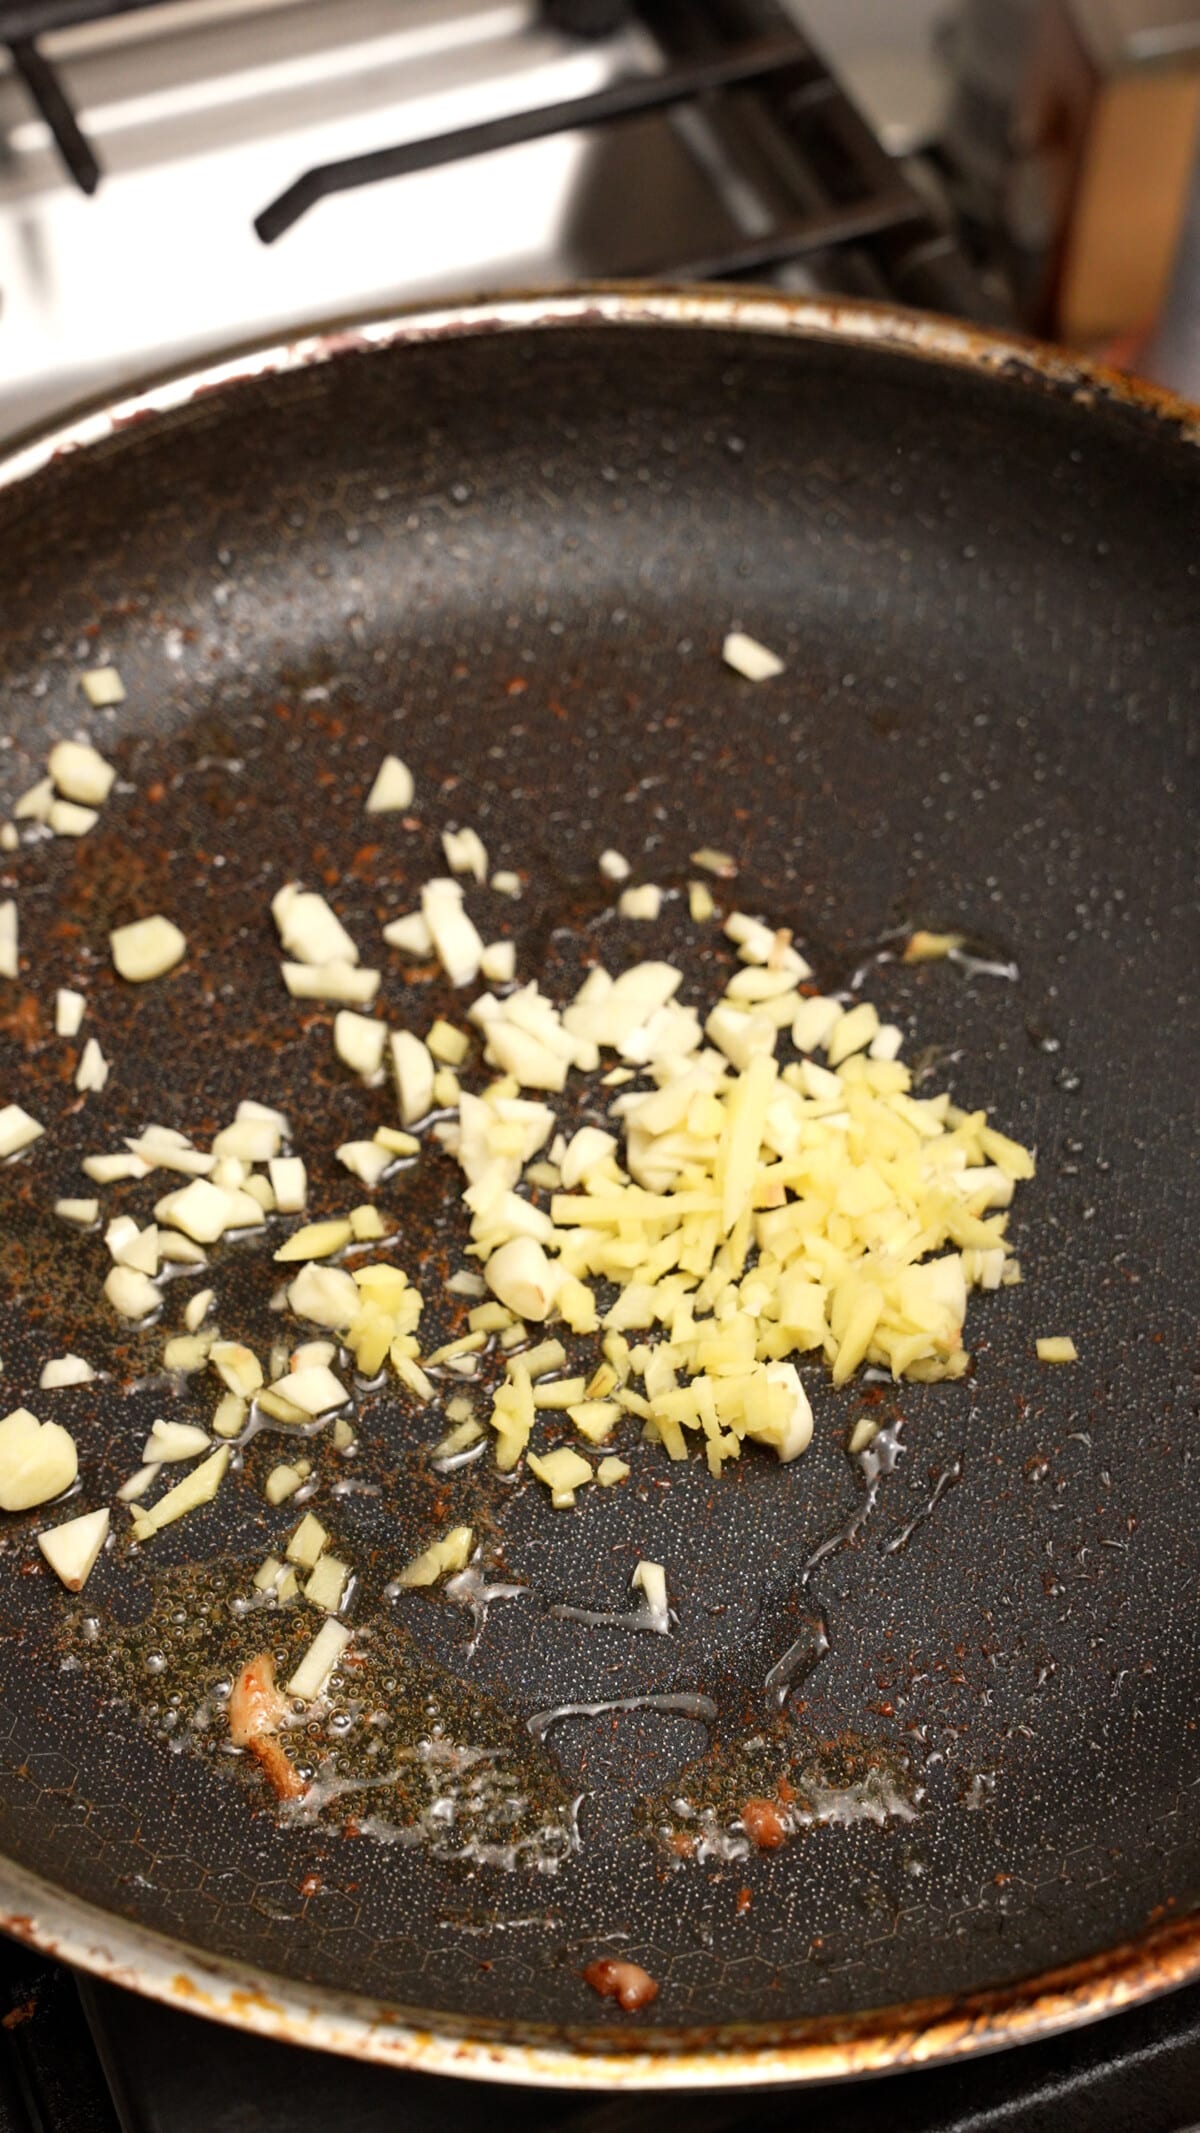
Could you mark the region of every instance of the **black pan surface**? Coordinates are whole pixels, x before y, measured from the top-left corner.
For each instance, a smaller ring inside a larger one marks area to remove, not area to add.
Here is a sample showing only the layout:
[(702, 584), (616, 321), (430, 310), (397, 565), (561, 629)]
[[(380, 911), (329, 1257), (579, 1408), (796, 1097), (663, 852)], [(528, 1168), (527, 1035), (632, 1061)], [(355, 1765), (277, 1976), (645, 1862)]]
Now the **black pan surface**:
[[(870, 317), (765, 330), (718, 300), (654, 322), (564, 310), (560, 323), (357, 345), (192, 397), (52, 461), (1, 493), (6, 800), (34, 781), (51, 739), (86, 726), (127, 780), (89, 838), (30, 842), (0, 865), (22, 914), (22, 976), (0, 987), (0, 1093), (52, 1122), (44, 1141), (1, 1171), (4, 1403), (31, 1402), (44, 1357), (75, 1348), (111, 1376), (40, 1400), (78, 1433), (89, 1504), (126, 1477), (153, 1415), (212, 1411), (211, 1379), (173, 1392), (153, 1377), (164, 1332), (122, 1334), (99, 1296), (107, 1255), (51, 1219), (54, 1193), (81, 1191), (79, 1157), (152, 1119), (208, 1131), (245, 1095), (286, 1107), (310, 1162), (315, 1208), (364, 1199), (330, 1151), (393, 1114), (389, 1091), (362, 1089), (333, 1060), (326, 1009), (301, 1014), (280, 987), (268, 897), (288, 877), (327, 883), (352, 933), (381, 952), (387, 1015), (421, 1029), (455, 998), (434, 980), (413, 984), (376, 933), (438, 865), (442, 824), (467, 821), (529, 883), (520, 903), (485, 897), (489, 931), (512, 930), (522, 970), (563, 982), (587, 957), (669, 952), (712, 997), (726, 946), (689, 928), (676, 901), (655, 929), (614, 922), (595, 858), (610, 843), (667, 888), (685, 883), (701, 843), (734, 851), (741, 874), (716, 894), (790, 926), (828, 985), (911, 925), (960, 927), (986, 961), (1018, 975), (880, 960), (866, 987), (938, 1075), (1040, 1154), (1011, 1225), (1026, 1284), (972, 1305), (973, 1376), (961, 1385), (897, 1388), (907, 1450), (860, 1534), (817, 1578), (831, 1644), (789, 1714), (788, 1765), (835, 1806), (782, 1851), (723, 1862), (670, 1859), (640, 1828), (642, 1800), (687, 1789), (709, 1739), (695, 1719), (647, 1709), (555, 1728), (547, 1764), (564, 1799), (582, 1793), (581, 1848), (550, 1874), (457, 1864), (365, 1835), (278, 1826), (258, 1782), (141, 1717), (79, 1645), (70, 1602), (39, 1569), (36, 1514), (6, 1519), (0, 1543), (0, 1846), (11, 1861), (83, 1903), (279, 1981), (364, 1995), (421, 2026), (479, 2037), (614, 2042), (630, 2024), (580, 1978), (595, 1955), (629, 1953), (660, 1981), (651, 2032), (782, 2037), (792, 2025), (988, 1989), (1115, 1948), (1200, 1898), (1194, 1362), (1196, 995), (1193, 724), (1200, 678), (1200, 458), (1182, 420), (1036, 364), (958, 360), (892, 344)], [(860, 1496), (844, 1440), (864, 1396), (806, 1369), (818, 1421), (812, 1452), (787, 1470), (755, 1455), (719, 1484), (639, 1448), (631, 1483), (555, 1514), (541, 1489), (468, 1481), (527, 1600), (493, 1608), (472, 1657), (463, 1610), (409, 1593), (392, 1610), (423, 1662), (490, 1698), (512, 1726), (557, 1703), (698, 1692), (718, 1702), (718, 1741), (767, 1724), (764, 1674), (799, 1629), (798, 1567)], [(324, 1452), (318, 1493), (363, 1575), (364, 1608), (456, 1497), (423, 1463), (429, 1421), (391, 1392), (364, 1401), (358, 1492), (335, 1499)], [(160, 1538), (154, 1565), (257, 1560), (296, 1517), (231, 1484), (210, 1511)], [(435, 1155), (376, 1196), (398, 1217), (404, 1263), (433, 1269), (457, 1225), (452, 1167)], [(680, 1622), (669, 1641), (561, 1621), (547, 1601), (620, 1608), (638, 1555), (666, 1562)], [(133, 990), (110, 972), (108, 927), (154, 908), (180, 918), (190, 954), (171, 980)], [(78, 981), (114, 1072), (105, 1093), (77, 1103), (52, 991)], [(222, 1323), (269, 1328), (270, 1256), (233, 1245), (212, 1257)], [(120, 1545), (89, 1584), (86, 1609), (145, 1663), (134, 1625), (151, 1587)], [(385, 747), (415, 769), (414, 820), (367, 823), (361, 803)], [(736, 623), (781, 652), (786, 675), (755, 688), (720, 663), (721, 636)], [(128, 689), (117, 710), (88, 713), (78, 671), (111, 659)], [(867, 1767), (891, 1773), (892, 1811), (850, 1812), (847, 1787)], [(1040, 1367), (1035, 1338), (1072, 1333), (1078, 1367)], [(162, 1176), (103, 1195), (144, 1216)]]

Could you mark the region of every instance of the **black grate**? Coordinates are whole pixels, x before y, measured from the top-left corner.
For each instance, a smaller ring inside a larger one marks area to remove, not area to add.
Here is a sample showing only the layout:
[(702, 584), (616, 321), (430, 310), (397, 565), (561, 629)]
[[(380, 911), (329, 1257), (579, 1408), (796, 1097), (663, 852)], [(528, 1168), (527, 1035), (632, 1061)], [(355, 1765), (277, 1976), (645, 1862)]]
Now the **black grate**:
[[(543, 18), (567, 33), (591, 39), (635, 22), (647, 32), (660, 58), (656, 69), (617, 81), (593, 95), (503, 116), (491, 122), (345, 159), (302, 173), (254, 218), (261, 240), (275, 243), (322, 197), (573, 130), (619, 137), (623, 126), (651, 115), (665, 115), (695, 154), (697, 125), (703, 129), (705, 162), (726, 165), (763, 205), (755, 227), (725, 234), (705, 256), (682, 256), (670, 250), (621, 269), (637, 278), (704, 281), (784, 275), (802, 263), (810, 281), (848, 292), (890, 298), (992, 322), (1006, 319), (1009, 306), (973, 268), (953, 231), (877, 139), (778, 0), (542, 0)], [(102, 17), (134, 13), (157, 0), (0, 0), (0, 33), (74, 180), (89, 194), (102, 182), (102, 168), (37, 37)]]

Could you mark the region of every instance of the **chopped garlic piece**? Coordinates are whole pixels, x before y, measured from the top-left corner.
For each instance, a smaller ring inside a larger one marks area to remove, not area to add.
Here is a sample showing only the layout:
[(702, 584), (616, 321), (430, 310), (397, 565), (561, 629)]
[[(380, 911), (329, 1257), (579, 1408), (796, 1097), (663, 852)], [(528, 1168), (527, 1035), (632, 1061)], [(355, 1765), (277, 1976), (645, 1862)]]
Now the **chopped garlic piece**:
[(659, 1633), (670, 1633), (670, 1613), (665, 1568), (659, 1563), (641, 1559), (636, 1566), (631, 1581), (634, 1588), (643, 1594), (645, 1601), (645, 1615)]
[(69, 801), (79, 803), (88, 808), (98, 808), (107, 800), (116, 777), (116, 771), (91, 744), (62, 740), (51, 749), (47, 762), (47, 768), (59, 792)]
[(307, 1198), (307, 1177), (305, 1164), (300, 1157), (275, 1157), (268, 1163), (268, 1172), (277, 1210), (281, 1213), (295, 1213), (303, 1211)]
[(290, 1132), (289, 1120), (287, 1114), (275, 1107), (263, 1104), (251, 1099), (241, 1099), (238, 1104), (235, 1117), (238, 1122), (249, 1119), (264, 1120), (274, 1124), (282, 1138), (286, 1138)]
[(247, 1404), (246, 1399), (231, 1390), (223, 1395), (214, 1412), (212, 1424), (213, 1433), (222, 1438), (233, 1438), (239, 1436), (246, 1422)]
[(200, 1246), (179, 1232), (166, 1232), (159, 1235), (159, 1254), (162, 1262), (193, 1267), (204, 1267), (208, 1264), (206, 1255)]
[(601, 1399), (589, 1399), (570, 1405), (567, 1411), (575, 1427), (590, 1443), (599, 1444), (606, 1440), (624, 1412), (618, 1402)]
[(542, 1321), (549, 1315), (559, 1284), (559, 1274), (533, 1236), (514, 1236), (492, 1255), (485, 1268), (485, 1278), (496, 1297), (520, 1318)]
[(510, 984), (514, 979), (516, 958), (515, 943), (510, 939), (502, 939), (484, 946), (480, 961), (480, 974), (488, 984)]
[(110, 1069), (98, 1042), (93, 1036), (86, 1042), (75, 1077), (74, 1086), (79, 1093), (100, 1093), (106, 1085)]
[(767, 1383), (783, 1387), (789, 1395), (789, 1408), (779, 1433), (775, 1434), (768, 1424), (768, 1429), (747, 1429), (747, 1435), (757, 1435), (764, 1441), (773, 1445), (782, 1464), (792, 1461), (807, 1449), (813, 1434), (813, 1418), (810, 1404), (794, 1365), (776, 1360), (766, 1366)]
[(289, 1367), (294, 1371), (313, 1365), (332, 1365), (337, 1355), (337, 1344), (331, 1341), (321, 1340), (312, 1340), (300, 1344), (292, 1354)]
[(1036, 1350), (1039, 1361), (1052, 1364), (1068, 1364), (1078, 1360), (1078, 1353), (1074, 1340), (1070, 1337), (1051, 1336), (1039, 1338), (1036, 1343)]
[(10, 822), (0, 823), (0, 851), (12, 853), (20, 848), (20, 838), (14, 823)]
[(99, 1203), (97, 1199), (77, 1198), (60, 1198), (54, 1202), (54, 1212), (60, 1219), (85, 1227), (95, 1223), (99, 1216)]
[(258, 1395), (258, 1406), (261, 1413), (269, 1416), (273, 1419), (289, 1426), (298, 1425), (306, 1419), (304, 1412), (285, 1397), (272, 1389), (266, 1389)]
[(247, 1164), (267, 1162), (278, 1156), (281, 1136), (278, 1120), (273, 1117), (242, 1116), (216, 1134), (212, 1144), (212, 1153), (219, 1160), (228, 1159)]
[(304, 1477), (298, 1467), (282, 1462), (273, 1468), (267, 1476), (264, 1486), (264, 1493), (268, 1503), (275, 1506), (285, 1501), (301, 1487)]
[(903, 1045), (903, 1031), (898, 1025), (884, 1024), (879, 1027), (868, 1048), (870, 1057), (875, 1060), (893, 1061), (898, 1058)]
[(274, 1254), (275, 1259), (282, 1262), (324, 1259), (343, 1249), (353, 1240), (353, 1230), (350, 1222), (343, 1218), (334, 1218), (303, 1226), (292, 1234)]
[(782, 998), (786, 1009), (786, 1021), (790, 1023), (797, 1006), (794, 975), (790, 970), (768, 968), (755, 962), (742, 967), (730, 978), (725, 995), (727, 1000), (757, 1005)]
[(0, 1158), (9, 1157), (22, 1151), (40, 1137), (46, 1129), (18, 1104), (10, 1104), (0, 1109)]
[(434, 1397), (434, 1385), (415, 1361), (404, 1350), (400, 1341), (394, 1341), (390, 1350), (390, 1359), (397, 1374), (424, 1405)]
[(784, 671), (784, 662), (774, 653), (755, 639), (740, 631), (732, 631), (725, 636), (722, 647), (722, 656), (726, 664), (748, 680), (757, 682), (776, 677)]
[(160, 1463), (154, 1462), (140, 1466), (117, 1491), (118, 1499), (123, 1502), (132, 1503), (137, 1501), (149, 1491), (160, 1471)]
[(166, 1526), (211, 1500), (217, 1492), (229, 1462), (229, 1445), (223, 1444), (189, 1474), (172, 1488), (144, 1514), (135, 1514), (133, 1531), (137, 1541), (144, 1541)]
[(155, 1419), (141, 1456), (146, 1464), (168, 1462), (175, 1463), (199, 1457), (211, 1447), (207, 1432), (197, 1426), (175, 1421)]
[(322, 1694), (337, 1663), (352, 1639), (352, 1632), (331, 1617), (324, 1624), (287, 1684), (287, 1694), (307, 1702), (313, 1702)]
[(292, 997), (332, 1003), (345, 1002), (355, 1005), (368, 1005), (375, 998), (380, 982), (380, 973), (377, 969), (357, 968), (344, 959), (335, 959), (312, 965), (285, 961), (281, 967), (286, 988)]
[(133, 1152), (89, 1156), (84, 1158), (81, 1166), (88, 1177), (98, 1184), (108, 1184), (127, 1179), (140, 1179), (148, 1175), (151, 1166)]
[(598, 1128), (584, 1126), (574, 1134), (563, 1155), (561, 1166), (562, 1185), (567, 1190), (572, 1190), (609, 1159), (615, 1152), (618, 1144), (615, 1136)]
[(43, 1365), (39, 1378), (39, 1388), (51, 1389), (89, 1382), (95, 1379), (96, 1373), (85, 1359), (73, 1354), (68, 1354), (48, 1361)]
[(415, 1156), (420, 1153), (421, 1144), (418, 1138), (399, 1129), (386, 1126), (381, 1126), (376, 1128), (373, 1138), (380, 1147), (386, 1149), (391, 1156), (404, 1158)]
[(360, 1140), (341, 1144), (336, 1151), (336, 1158), (349, 1172), (369, 1187), (377, 1186), (393, 1159), (389, 1151), (372, 1141)]
[(317, 1364), (290, 1371), (277, 1380), (270, 1389), (313, 1418), (347, 1402), (348, 1393), (328, 1366)]
[(137, 1139), (127, 1139), (126, 1145), (139, 1160), (141, 1166), (138, 1170), (123, 1174), (142, 1176), (150, 1169), (161, 1168), (187, 1176), (202, 1176), (210, 1174), (216, 1166), (216, 1157), (193, 1148), (185, 1135), (172, 1128), (150, 1124)]
[(286, 1549), (287, 1560), (309, 1570), (313, 1568), (328, 1543), (328, 1533), (313, 1512), (307, 1512), (291, 1536)]
[(56, 836), (81, 837), (89, 833), (99, 819), (98, 811), (57, 798), (51, 802), (46, 818), (48, 825)]
[(213, 1302), (214, 1292), (211, 1288), (205, 1288), (195, 1293), (188, 1301), (185, 1307), (184, 1317), (185, 1325), (190, 1332), (196, 1332), (201, 1326)]
[(608, 1488), (628, 1477), (630, 1470), (629, 1465), (622, 1459), (614, 1455), (609, 1455), (601, 1460), (595, 1471), (595, 1480), (602, 1487)]
[(312, 966), (340, 963), (356, 965), (360, 957), (357, 947), (324, 897), (293, 882), (280, 889), (272, 900), (271, 909), (284, 951), (297, 962)]
[(207, 1179), (196, 1177), (187, 1186), (158, 1199), (154, 1209), (156, 1221), (181, 1230), (199, 1244), (214, 1243), (228, 1231), (261, 1226), (264, 1214), (256, 1200), (241, 1190), (229, 1190), (216, 1185)]
[(825, 1047), (830, 1068), (835, 1068), (853, 1053), (864, 1048), (872, 1041), (880, 1026), (877, 1011), (870, 1002), (862, 1002), (842, 1013), (827, 1038)]
[(215, 1331), (172, 1337), (165, 1345), (163, 1356), (164, 1368), (169, 1371), (180, 1371), (186, 1374), (193, 1374), (205, 1368), (215, 1337)]
[[(479, 1442), (484, 1433), (482, 1427), (475, 1419), (469, 1417), (458, 1422), (434, 1448), (433, 1453), (434, 1458), (445, 1459)], [(446, 1403), (448, 1416), (452, 1407), (461, 1404), (458, 1400)]]
[(0, 905), (0, 978), (16, 979), (19, 973), (18, 930), (18, 910), (15, 900), (9, 899)]
[(45, 823), (54, 798), (53, 782), (49, 777), (45, 777), (19, 797), (14, 805), (13, 814), (15, 820), (30, 819)]
[(338, 1331), (348, 1328), (358, 1314), (360, 1307), (360, 1292), (352, 1277), (342, 1269), (306, 1264), (291, 1283), (287, 1292), (289, 1306), (297, 1316)]
[(112, 959), (119, 974), (130, 982), (147, 982), (166, 974), (180, 962), (187, 949), (186, 938), (177, 926), (160, 914), (114, 929), (109, 936)]
[(447, 879), (434, 879), (425, 884), (421, 893), (421, 907), (437, 956), (452, 985), (459, 987), (473, 983), (478, 976), (484, 944), (476, 928), (463, 907), (463, 892), (460, 882)]
[(706, 883), (698, 882), (690, 882), (688, 886), (689, 904), (689, 914), (693, 923), (704, 923), (712, 919), (715, 913), (715, 906), (711, 892)]
[(146, 1274), (126, 1265), (117, 1264), (112, 1267), (104, 1282), (104, 1294), (118, 1315), (132, 1321), (142, 1320), (158, 1309), (162, 1300), (161, 1294), (155, 1284)]
[(703, 847), (691, 853), (690, 858), (692, 864), (711, 872), (722, 878), (730, 878), (736, 875), (738, 870), (737, 863), (733, 856), (721, 850), (710, 847)]
[(251, 1398), (263, 1384), (263, 1372), (257, 1357), (246, 1344), (230, 1341), (216, 1341), (210, 1350), (208, 1360), (230, 1392), (243, 1400)]
[(125, 702), (126, 692), (120, 674), (113, 665), (83, 671), (80, 676), (81, 687), (90, 704), (96, 708), (104, 708)]
[(366, 813), (405, 812), (412, 805), (415, 789), (412, 772), (399, 757), (389, 754), (383, 758), (365, 803)]
[(78, 1463), (75, 1442), (61, 1425), (51, 1422), (43, 1423), (27, 1409), (17, 1407), (0, 1421), (0, 1509), (9, 1512), (23, 1511), (58, 1496), (71, 1487), (77, 1477)]
[[(56, 994), (55, 1028), (57, 1036), (71, 1038), (77, 1034), (82, 1022), (86, 1008), (86, 1000), (83, 994), (68, 988), (60, 988)], [(15, 975), (15, 971), (0, 974)]]
[(82, 1514), (38, 1535), (38, 1545), (44, 1557), (67, 1590), (76, 1593), (83, 1590), (108, 1535), (110, 1519), (108, 1507)]
[(348, 1565), (332, 1555), (323, 1554), (306, 1581), (303, 1589), (305, 1598), (313, 1605), (330, 1615), (336, 1614), (343, 1602), (350, 1579), (351, 1573)]
[(425, 1041), (429, 1051), (436, 1060), (453, 1067), (461, 1064), (469, 1049), (470, 1039), (465, 1033), (439, 1018), (432, 1026)]
[(434, 1062), (424, 1042), (410, 1031), (393, 1032), (390, 1038), (392, 1066), (402, 1123), (411, 1126), (425, 1117), (433, 1106)]
[(477, 833), (470, 827), (458, 831), (444, 830), (441, 839), (446, 862), (453, 874), (472, 874), (480, 885), (486, 880), (488, 868), (487, 852)]
[(428, 958), (433, 952), (433, 940), (424, 916), (419, 911), (403, 915), (384, 926), (383, 935), (385, 942), (418, 959)]
[(527, 1462), (530, 1469), (551, 1491), (553, 1505), (557, 1508), (571, 1508), (574, 1504), (576, 1490), (593, 1479), (593, 1470), (589, 1462), (570, 1447), (561, 1447), (541, 1457), (532, 1453), (527, 1454)]
[(497, 893), (516, 900), (521, 894), (521, 878), (516, 872), (509, 870), (497, 870), (491, 877), (491, 888)]
[(624, 889), (618, 901), (618, 912), (621, 917), (630, 920), (653, 921), (659, 917), (664, 893), (657, 885), (645, 884), (638, 887)]
[(337, 1056), (354, 1072), (369, 1079), (380, 1071), (388, 1033), (386, 1023), (343, 1009), (334, 1018), (333, 1036)]
[(919, 929), (908, 938), (903, 954), (903, 960), (909, 963), (946, 958), (963, 947), (964, 935), (955, 932), (940, 933)]
[(598, 864), (600, 873), (607, 879), (613, 882), (625, 882), (632, 871), (630, 863), (620, 852), (611, 847), (601, 853)]
[(105, 1243), (115, 1264), (131, 1265), (139, 1272), (152, 1276), (158, 1271), (159, 1245), (157, 1226), (153, 1224), (142, 1230), (131, 1216), (121, 1215), (110, 1221), (105, 1231)]
[(474, 1541), (472, 1527), (461, 1525), (452, 1528), (441, 1540), (432, 1543), (409, 1563), (398, 1575), (396, 1582), (403, 1587), (415, 1588), (432, 1586), (444, 1575), (463, 1569), (469, 1560)]

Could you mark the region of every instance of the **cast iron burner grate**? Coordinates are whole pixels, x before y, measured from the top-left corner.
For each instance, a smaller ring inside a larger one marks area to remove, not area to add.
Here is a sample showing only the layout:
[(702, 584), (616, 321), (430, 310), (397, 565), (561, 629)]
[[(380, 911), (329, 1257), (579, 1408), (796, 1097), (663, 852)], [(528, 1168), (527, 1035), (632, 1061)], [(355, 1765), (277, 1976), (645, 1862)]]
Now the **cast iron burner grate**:
[[(585, 39), (630, 26), (642, 29), (658, 56), (656, 65), (585, 94), (419, 140), (370, 151), (303, 171), (268, 205), (246, 208), (263, 243), (276, 243), (323, 198), (575, 130), (618, 134), (623, 124), (671, 112), (720, 187), (723, 176), (768, 205), (760, 223), (703, 256), (649, 257), (635, 269), (639, 278), (697, 281), (768, 278), (804, 264), (818, 286), (886, 298), (992, 323), (1005, 323), (1009, 309), (994, 285), (979, 273), (930, 198), (888, 153), (777, 0), (542, 0), (542, 16), (556, 28)], [(73, 179), (89, 195), (102, 181), (101, 166), (76, 117), (59, 75), (37, 40), (51, 31), (145, 8), (156, 0), (0, 0), (0, 34)]]

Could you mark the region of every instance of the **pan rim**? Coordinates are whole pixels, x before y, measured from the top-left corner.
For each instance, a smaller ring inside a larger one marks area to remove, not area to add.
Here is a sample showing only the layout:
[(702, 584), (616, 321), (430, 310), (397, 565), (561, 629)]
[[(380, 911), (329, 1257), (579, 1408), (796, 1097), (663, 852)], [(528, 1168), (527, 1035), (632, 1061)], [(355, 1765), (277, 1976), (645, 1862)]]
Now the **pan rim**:
[[(873, 2010), (862, 2016), (714, 2030), (545, 2030), (422, 2013), (406, 2015), (328, 1987), (303, 1986), (230, 1958), (202, 1955), (132, 1921), (101, 1910), (0, 1857), (0, 1928), (50, 1957), (170, 2006), (267, 2037), (409, 2070), (517, 2084), (580, 2089), (673, 2090), (817, 2084), (954, 2061), (1014, 2044), (1035, 2042), (1128, 2008), (1200, 1978), (1200, 1913), (1151, 1923), (1141, 1935), (1073, 1964), (969, 1996)], [(603, 283), (562, 290), (521, 292), (330, 320), (232, 349), (88, 401), (47, 426), (0, 446), (0, 491), (28, 482), (54, 461), (92, 448), (134, 424), (262, 377), (312, 368), (347, 355), (454, 337), (596, 325), (719, 329), (869, 348), (990, 374), (1014, 391), (1056, 389), (1084, 405), (1104, 404), (1133, 411), (1182, 445), (1200, 446), (1200, 408), (1146, 383), (1018, 335), (881, 303), (713, 285), (699, 288)]]
[(334, 1988), (300, 1984), (233, 1958), (201, 1955), (170, 1937), (68, 1895), (11, 1861), (0, 1861), (0, 1930), (55, 1961), (176, 2010), (268, 2039), (406, 2071), (522, 2086), (628, 2092), (817, 2086), (951, 2064), (1018, 2045), (1036, 2043), (1135, 2007), (1193, 1981), (1200, 1973), (1200, 1913), (1158, 1922), (1137, 1938), (1064, 1967), (967, 1995), (885, 2007), (852, 2017), (809, 2018), (795, 2023), (681, 2030), (548, 2029), (406, 2012)]
[(593, 325), (715, 328), (871, 348), (989, 373), (1017, 388), (1057, 387), (1084, 405), (1096, 400), (1126, 408), (1170, 429), (1176, 441), (1200, 448), (1200, 405), (1129, 373), (1118, 372), (1056, 345), (1010, 331), (868, 299), (796, 295), (734, 285), (679, 286), (600, 281), (563, 289), (522, 291), (317, 320), (273, 338), (236, 343), (194, 362), (149, 374), (120, 389), (88, 397), (53, 420), (0, 442), (0, 491), (29, 479), (53, 461), (87, 448), (137, 422), (262, 377), (313, 368), (346, 355), (445, 338)]

